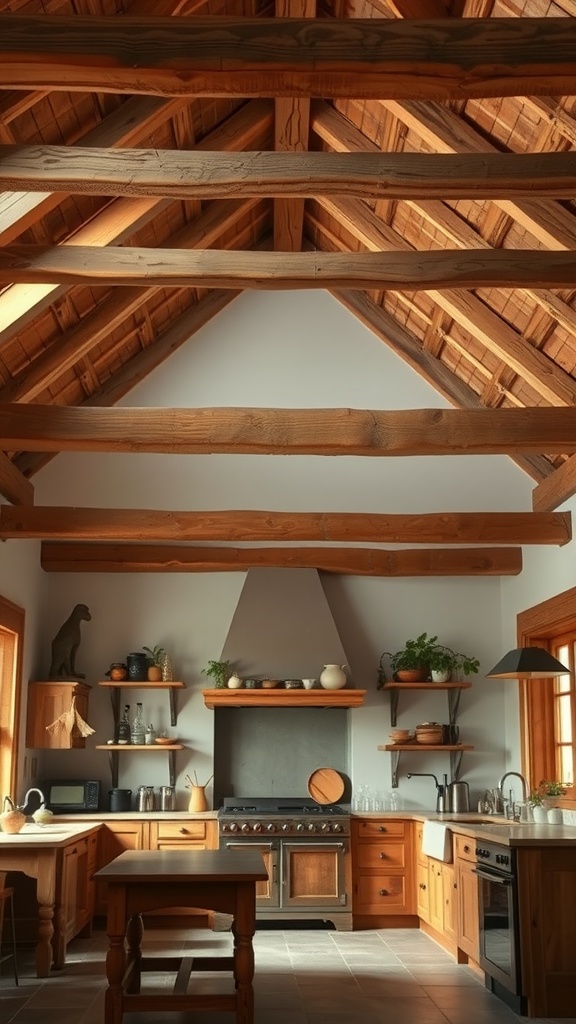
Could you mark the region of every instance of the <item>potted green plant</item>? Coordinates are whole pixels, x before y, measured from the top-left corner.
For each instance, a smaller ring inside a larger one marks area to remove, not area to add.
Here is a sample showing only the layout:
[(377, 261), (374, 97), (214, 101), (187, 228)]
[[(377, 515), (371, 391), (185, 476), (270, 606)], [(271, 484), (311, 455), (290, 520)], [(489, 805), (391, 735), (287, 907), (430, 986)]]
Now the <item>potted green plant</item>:
[(566, 788), (563, 783), (558, 781), (546, 780), (541, 780), (538, 786), (538, 791), (543, 805), (548, 808), (554, 806), (560, 796), (564, 796), (566, 792)]
[(429, 654), (428, 664), (433, 682), (445, 682), (453, 678), (478, 673), (480, 663), (477, 659), (455, 651), (443, 644), (436, 644)]
[(159, 645), (155, 645), (151, 648), (143, 644), (143, 650), (149, 655), (148, 680), (156, 682), (162, 680), (162, 672), (163, 660), (166, 655), (165, 649)]
[(383, 662), (383, 658), (388, 657), (390, 661), (390, 668), (393, 679), (398, 681), (413, 682), (426, 681), (429, 677), (429, 667), (430, 657), (437, 646), (438, 636), (430, 636), (425, 632), (414, 639), (408, 639), (403, 648), (394, 653), (384, 652), (380, 659), (378, 688), (384, 685), (386, 678)]
[(223, 661), (209, 660), (208, 665), (201, 672), (214, 680), (214, 688), (225, 688), (227, 685), (227, 681), (231, 671), (230, 662), (227, 660)]

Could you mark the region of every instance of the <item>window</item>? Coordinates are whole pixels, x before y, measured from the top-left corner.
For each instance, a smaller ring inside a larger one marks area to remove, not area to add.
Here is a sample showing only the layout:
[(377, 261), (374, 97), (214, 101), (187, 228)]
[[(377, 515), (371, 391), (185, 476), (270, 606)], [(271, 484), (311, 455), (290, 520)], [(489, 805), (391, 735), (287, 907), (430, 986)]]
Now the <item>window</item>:
[(521, 718), (523, 750), (523, 769), (533, 789), (541, 779), (560, 780), (570, 788), (562, 802), (565, 807), (576, 807), (576, 788), (574, 776), (576, 765), (576, 588), (571, 589), (518, 615), (518, 646), (543, 646), (571, 670), (564, 675), (551, 679), (520, 680)]
[(18, 754), (18, 739), (20, 712), (21, 678), (21, 661), (24, 627), (24, 611), (0, 596), (0, 794), (15, 794)]

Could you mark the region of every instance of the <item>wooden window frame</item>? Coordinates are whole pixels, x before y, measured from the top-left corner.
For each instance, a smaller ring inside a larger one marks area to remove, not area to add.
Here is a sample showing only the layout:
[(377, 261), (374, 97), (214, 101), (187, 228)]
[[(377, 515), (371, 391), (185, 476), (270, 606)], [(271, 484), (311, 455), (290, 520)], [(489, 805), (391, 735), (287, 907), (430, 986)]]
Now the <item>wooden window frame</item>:
[(0, 627), (15, 635), (15, 656), (10, 659), (10, 674), (5, 668), (0, 691), (0, 710), (3, 741), (0, 745), (0, 776), (4, 788), (3, 792), (15, 795), (16, 791), (19, 753), (20, 716), (22, 687), (22, 657), (24, 638), (25, 612), (19, 606), (0, 596)]
[[(555, 758), (553, 702), (550, 679), (519, 680), (520, 704), (520, 714), (523, 772), (534, 789), (542, 778), (554, 779), (556, 773)], [(517, 646), (539, 646), (549, 649), (551, 641), (562, 634), (576, 630), (576, 586), (518, 614), (517, 619)], [(576, 809), (576, 785), (560, 802), (564, 808)]]

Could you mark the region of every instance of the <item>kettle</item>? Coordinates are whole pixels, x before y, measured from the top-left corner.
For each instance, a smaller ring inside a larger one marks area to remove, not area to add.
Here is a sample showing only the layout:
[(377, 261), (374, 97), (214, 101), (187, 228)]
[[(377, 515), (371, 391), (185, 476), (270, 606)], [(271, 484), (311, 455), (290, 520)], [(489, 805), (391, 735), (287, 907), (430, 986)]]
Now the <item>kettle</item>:
[(469, 812), (470, 808), (469, 786), (467, 782), (461, 781), (453, 781), (447, 786), (448, 794), (447, 804), (452, 813), (462, 813)]

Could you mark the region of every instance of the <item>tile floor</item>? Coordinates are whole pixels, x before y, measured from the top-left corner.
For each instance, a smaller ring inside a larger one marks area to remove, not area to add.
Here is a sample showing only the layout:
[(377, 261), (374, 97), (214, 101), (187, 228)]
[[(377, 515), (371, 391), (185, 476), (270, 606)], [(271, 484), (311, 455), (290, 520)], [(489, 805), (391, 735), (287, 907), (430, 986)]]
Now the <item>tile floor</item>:
[[(255, 1024), (471, 1024), (527, 1024), (487, 990), (470, 968), (456, 964), (437, 944), (415, 929), (375, 930), (350, 933), (319, 930), (258, 930), (254, 940), (256, 965), (255, 984)], [(104, 931), (97, 928), (90, 939), (75, 939), (69, 946), (66, 968), (47, 979), (34, 978), (31, 952), (20, 954), (21, 985), (15, 988), (9, 960), (3, 964), (0, 985), (0, 1024), (103, 1024), (106, 937)], [(172, 956), (187, 951), (228, 954), (232, 945), (229, 932), (147, 930), (143, 950)], [(234, 1024), (232, 1013), (174, 1013), (126, 1014), (123, 1024)], [(194, 983), (224, 990), (230, 984), (227, 975), (193, 976)], [(143, 980), (147, 988), (172, 984), (172, 976), (146, 973)], [(576, 1017), (563, 1020), (562, 1024), (576, 1024)]]

